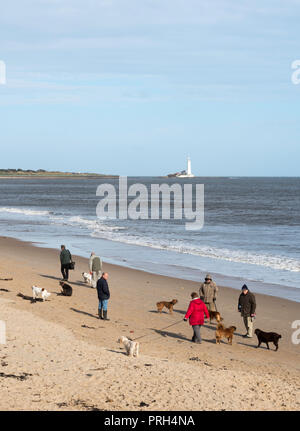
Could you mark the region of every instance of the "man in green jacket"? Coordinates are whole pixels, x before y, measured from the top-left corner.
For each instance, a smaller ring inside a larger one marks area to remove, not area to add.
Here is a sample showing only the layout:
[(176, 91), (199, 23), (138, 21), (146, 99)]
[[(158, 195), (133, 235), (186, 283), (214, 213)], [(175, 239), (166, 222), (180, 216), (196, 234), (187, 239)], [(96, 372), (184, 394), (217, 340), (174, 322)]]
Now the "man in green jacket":
[(100, 258), (101, 257), (96, 256), (94, 251), (93, 253), (92, 251), (89, 261), (89, 265), (90, 273), (92, 276), (92, 287), (95, 288), (99, 279), (101, 278), (102, 270), (102, 262)]
[(253, 322), (255, 318), (256, 304), (255, 296), (249, 291), (248, 286), (244, 284), (242, 288), (242, 292), (239, 297), (238, 306), (238, 310), (243, 318), (245, 327), (247, 331), (243, 338), (252, 338), (253, 334)]
[(64, 278), (62, 279), (67, 281), (69, 277), (69, 267), (72, 260), (72, 257), (70, 251), (65, 248), (65, 245), (61, 245), (60, 261), (61, 263), (61, 272), (63, 277)]

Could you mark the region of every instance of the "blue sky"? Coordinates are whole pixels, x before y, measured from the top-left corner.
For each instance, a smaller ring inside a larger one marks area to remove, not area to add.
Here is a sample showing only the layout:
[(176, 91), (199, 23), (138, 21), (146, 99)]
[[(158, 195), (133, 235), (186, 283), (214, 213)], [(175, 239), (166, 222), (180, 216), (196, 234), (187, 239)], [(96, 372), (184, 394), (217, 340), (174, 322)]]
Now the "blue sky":
[(193, 172), (198, 175), (298, 176), (300, 153), (300, 85), (293, 85), (291, 63), (300, 57), (300, 0), (75, 0), (12, 0), (2, 3), (0, 19), (0, 59), (6, 62), (7, 84), (0, 86), (0, 123), (1, 167), (99, 172), (127, 175), (162, 175), (185, 168), (187, 155), (191, 155)]

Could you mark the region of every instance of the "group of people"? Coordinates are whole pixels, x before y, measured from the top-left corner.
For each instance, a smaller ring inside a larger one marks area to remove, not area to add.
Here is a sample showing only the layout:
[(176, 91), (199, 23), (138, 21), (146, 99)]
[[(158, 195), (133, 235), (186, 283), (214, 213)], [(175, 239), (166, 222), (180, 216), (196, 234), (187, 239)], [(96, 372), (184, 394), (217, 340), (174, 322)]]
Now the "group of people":
[[(212, 279), (211, 275), (207, 274), (204, 282), (200, 284), (199, 295), (196, 291), (191, 294), (192, 299), (190, 303), (186, 314), (183, 321), (189, 320), (189, 322), (193, 329), (193, 334), (192, 341), (199, 344), (202, 342), (201, 335), (201, 326), (204, 325), (204, 315), (207, 319), (211, 316), (208, 314), (212, 311), (216, 311), (216, 300), (218, 289), (217, 285)], [(242, 336), (246, 338), (252, 338), (253, 334), (253, 323), (255, 318), (256, 306), (256, 300), (254, 294), (250, 291), (245, 283), (242, 287), (242, 291), (239, 297), (238, 304), (238, 311), (241, 313), (247, 333)]]
[[(102, 272), (102, 261), (100, 257), (95, 254), (95, 252), (92, 252), (89, 261), (89, 268), (91, 276), (91, 283), (92, 287), (97, 289), (98, 298), (99, 302), (98, 313), (100, 320), (109, 320), (107, 316), (107, 311), (108, 301), (110, 298), (110, 293), (108, 283), (108, 272)], [(61, 272), (63, 277), (63, 281), (68, 281), (70, 265), (72, 261), (72, 257), (70, 251), (66, 249), (65, 245), (61, 245), (60, 261), (61, 265)]]
[[(207, 274), (204, 282), (200, 284), (199, 293), (195, 292), (191, 294), (192, 299), (189, 305), (184, 321), (188, 320), (193, 329), (193, 334), (192, 341), (196, 343), (201, 343), (201, 326), (204, 325), (204, 315), (209, 318), (209, 312), (213, 311), (217, 311), (216, 306), (216, 300), (218, 292), (218, 288), (216, 284), (212, 279), (211, 275)], [(110, 297), (110, 293), (108, 283), (108, 272), (102, 272), (102, 263), (101, 258), (92, 251), (89, 261), (89, 268), (92, 280), (92, 287), (96, 288), (99, 302), (98, 313), (100, 319), (105, 320), (109, 320), (107, 316), (107, 311), (108, 301)], [(248, 287), (244, 284), (238, 302), (238, 310), (241, 314), (247, 332), (243, 337), (252, 338), (253, 334), (253, 322), (255, 318), (256, 302), (254, 294), (249, 291)], [(62, 244), (60, 256), (61, 270), (64, 281), (68, 281), (70, 265), (72, 261), (72, 257), (70, 251)]]

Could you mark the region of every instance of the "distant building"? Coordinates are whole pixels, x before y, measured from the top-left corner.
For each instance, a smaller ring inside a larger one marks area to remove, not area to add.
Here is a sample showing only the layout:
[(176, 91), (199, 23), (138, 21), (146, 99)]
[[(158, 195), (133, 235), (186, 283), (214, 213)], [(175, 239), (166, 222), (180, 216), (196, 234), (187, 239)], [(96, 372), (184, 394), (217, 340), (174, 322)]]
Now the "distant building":
[(191, 171), (191, 160), (189, 156), (187, 159), (187, 170), (183, 170), (183, 171), (172, 174), (169, 174), (168, 177), (186, 178), (193, 178), (194, 176)]

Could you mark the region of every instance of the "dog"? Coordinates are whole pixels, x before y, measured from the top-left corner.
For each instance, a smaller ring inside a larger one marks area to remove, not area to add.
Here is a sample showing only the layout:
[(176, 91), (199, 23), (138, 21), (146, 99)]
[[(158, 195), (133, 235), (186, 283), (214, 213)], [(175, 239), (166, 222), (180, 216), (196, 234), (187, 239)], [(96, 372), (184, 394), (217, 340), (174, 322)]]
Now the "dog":
[(220, 314), (219, 312), (215, 311), (209, 311), (210, 319), (210, 324), (214, 318), (219, 324), (222, 320), (223, 322), (223, 319)]
[(173, 313), (173, 309), (174, 305), (179, 301), (176, 299), (171, 300), (173, 301), (167, 302), (165, 301), (157, 302), (157, 310), (160, 314), (165, 306), (169, 311), (170, 315), (171, 314)]
[(257, 348), (261, 346), (259, 345), (262, 343), (266, 343), (267, 347), (268, 350), (269, 348), (269, 342), (273, 342), (276, 348), (275, 351), (277, 351), (279, 347), (278, 344), (279, 339), (282, 338), (281, 335), (274, 332), (265, 332), (259, 329), (257, 329), (254, 331), (258, 339), (258, 344)]
[(69, 284), (65, 283), (63, 280), (59, 282), (59, 286), (60, 285), (62, 289), (61, 294), (64, 296), (72, 296), (73, 289), (72, 288)]
[(90, 284), (91, 286), (92, 282), (92, 275), (89, 273), (83, 272), (82, 274), (84, 281), (84, 283)]
[(45, 289), (46, 288), (41, 288), (34, 285), (32, 287), (32, 292), (33, 300), (35, 301), (37, 297), (41, 296), (43, 300), (44, 301), (52, 294)]
[(139, 355), (139, 343), (131, 340), (124, 336), (122, 336), (118, 339), (118, 343), (123, 344), (126, 350), (127, 355), (131, 357), (138, 357)]
[(223, 324), (219, 323), (217, 326), (216, 333), (216, 344), (220, 344), (220, 342), (223, 337), (228, 339), (228, 344), (232, 345), (232, 341), (234, 332), (236, 329), (236, 327), (234, 326), (230, 326), (229, 328), (225, 328)]

